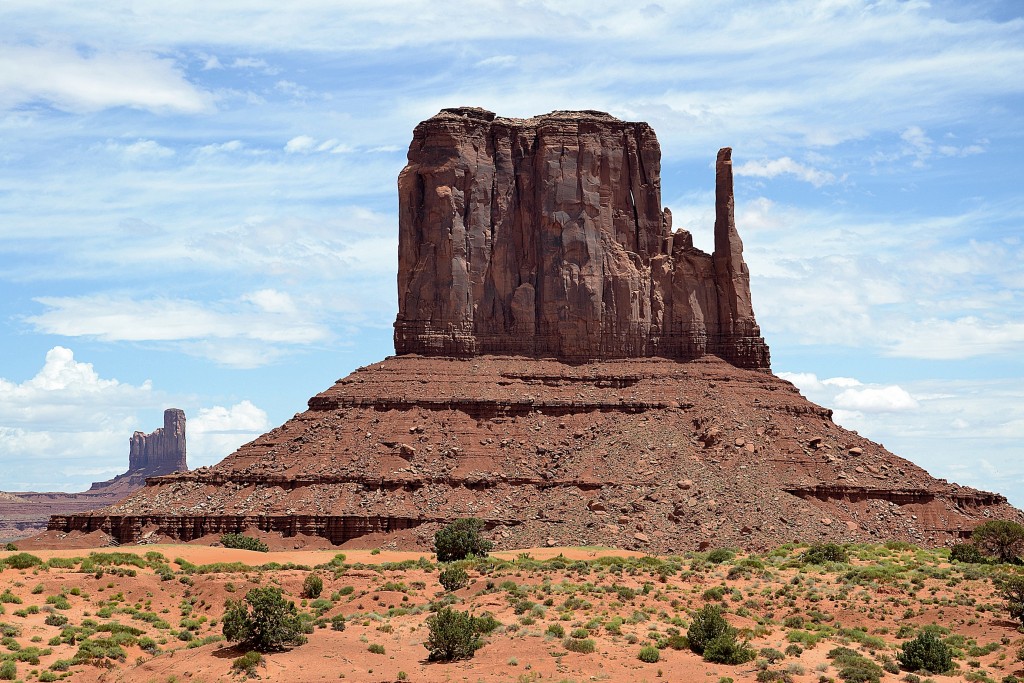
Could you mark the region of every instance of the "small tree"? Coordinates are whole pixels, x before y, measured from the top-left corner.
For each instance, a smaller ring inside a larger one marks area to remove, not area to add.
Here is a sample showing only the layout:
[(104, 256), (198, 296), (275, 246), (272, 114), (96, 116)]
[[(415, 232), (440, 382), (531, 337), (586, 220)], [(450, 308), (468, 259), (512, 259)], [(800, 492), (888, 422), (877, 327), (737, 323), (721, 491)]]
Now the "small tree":
[(306, 640), (302, 633), (302, 624), (294, 602), (285, 600), (279, 587), (261, 587), (250, 590), (243, 600), (225, 602), (226, 609), (222, 621), (223, 634), (228, 641), (242, 643), (260, 652), (281, 649), (284, 645), (303, 644)]
[(426, 619), (429, 632), (428, 638), (424, 644), (429, 651), (429, 661), (449, 661), (472, 658), (476, 650), (482, 646), (473, 618), (469, 613), (454, 610), (449, 607), (445, 607)]
[(1007, 602), (1008, 611), (1011, 617), (1019, 621), (1024, 625), (1024, 576), (1016, 574), (1008, 574), (996, 578), (995, 583), (1000, 594)]
[(721, 614), (721, 609), (718, 605), (710, 604), (702, 608), (695, 616), (687, 632), (687, 636), (690, 647), (693, 652), (703, 655), (707, 646), (717, 638), (729, 632), (731, 627)]
[(902, 668), (910, 672), (924, 671), (936, 674), (942, 674), (952, 669), (952, 653), (949, 647), (939, 639), (933, 631), (925, 630), (920, 632), (914, 639), (904, 643), (897, 657)]
[(991, 520), (981, 524), (973, 530), (971, 539), (982, 550), (992, 554), (1002, 562), (1014, 562), (1024, 545), (1024, 526), (1014, 522), (1003, 520)]
[(306, 577), (303, 583), (302, 592), (302, 597), (305, 598), (314, 599), (319, 598), (323, 590), (323, 581), (320, 576), (314, 573), (310, 573)]
[(848, 552), (841, 546), (834, 543), (826, 543), (822, 544), (813, 544), (802, 554), (801, 559), (806, 562), (813, 564), (822, 564), (830, 562), (837, 562), (844, 563), (849, 561)]
[(950, 562), (955, 561), (963, 563), (971, 563), (976, 564), (985, 563), (986, 559), (976, 546), (970, 543), (955, 543), (950, 550)]
[(476, 518), (464, 518), (451, 523), (435, 533), (434, 550), (439, 562), (448, 562), (464, 559), (470, 555), (484, 558), (493, 547), (493, 544), (482, 537), (481, 533), (484, 527), (483, 521)]

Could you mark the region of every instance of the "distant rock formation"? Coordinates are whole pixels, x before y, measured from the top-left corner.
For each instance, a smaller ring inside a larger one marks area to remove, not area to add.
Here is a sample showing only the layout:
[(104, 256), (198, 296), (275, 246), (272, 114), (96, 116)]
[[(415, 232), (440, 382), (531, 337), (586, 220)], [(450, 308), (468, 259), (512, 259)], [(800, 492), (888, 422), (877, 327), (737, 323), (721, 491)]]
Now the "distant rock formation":
[(148, 476), (156, 476), (177, 471), (187, 471), (185, 428), (186, 419), (184, 411), (177, 409), (167, 409), (164, 413), (164, 426), (149, 434), (136, 431), (130, 439), (129, 462), (129, 472), (142, 471)]
[(660, 148), (654, 132), (646, 123), (622, 121), (602, 112), (555, 112), (529, 119), (502, 118), (479, 108), (448, 108), (416, 127), (406, 166), (399, 178), (399, 313), (394, 327), (397, 353), (462, 357), (483, 354), (523, 355), (579, 362), (609, 358), (656, 356), (689, 360), (711, 353), (743, 368), (768, 369), (770, 356), (752, 311), (748, 273), (733, 216), (731, 149), (720, 150), (717, 161), (715, 247), (713, 256), (694, 248), (690, 232), (672, 229), (671, 213), (661, 207)]
[(148, 477), (188, 471), (186, 460), (185, 417), (184, 411), (174, 408), (164, 410), (164, 426), (149, 434), (136, 431), (129, 441), (129, 464), (128, 471), (107, 481), (93, 483), (88, 491), (79, 493), (51, 492), (17, 492), (9, 494), (0, 492), (0, 541), (16, 540), (45, 529), (49, 518), (55, 514), (85, 511), (114, 503), (143, 487)]

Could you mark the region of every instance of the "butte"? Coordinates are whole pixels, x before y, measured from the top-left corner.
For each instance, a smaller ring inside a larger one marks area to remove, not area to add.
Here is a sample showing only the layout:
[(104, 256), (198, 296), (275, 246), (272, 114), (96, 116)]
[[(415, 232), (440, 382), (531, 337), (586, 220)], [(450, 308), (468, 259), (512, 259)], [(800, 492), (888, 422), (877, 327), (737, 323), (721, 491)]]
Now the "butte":
[(599, 544), (662, 553), (714, 546), (771, 547), (786, 541), (872, 541), (899, 539), (925, 545), (950, 544), (987, 518), (1021, 519), (1003, 496), (948, 483), (833, 422), (831, 412), (804, 399), (792, 384), (773, 375), (751, 302), (749, 276), (734, 218), (731, 149), (717, 153), (714, 253), (697, 250), (688, 231), (672, 229), (670, 213), (661, 206), (659, 142), (650, 126), (593, 111), (558, 111), (528, 119), (503, 118), (478, 108), (453, 108), (417, 125), (399, 182), (399, 307), (394, 336), (397, 355), (356, 371), (309, 400), (307, 410), (231, 454), (216, 466), (148, 479), (145, 489), (94, 513), (52, 517), (48, 534), (102, 530), (120, 544), (160, 538), (187, 541), (229, 532), (260, 531), (302, 544), (304, 537), (322, 537), (335, 545), (428, 548), (438, 525), (464, 516), (482, 518), (498, 548)]

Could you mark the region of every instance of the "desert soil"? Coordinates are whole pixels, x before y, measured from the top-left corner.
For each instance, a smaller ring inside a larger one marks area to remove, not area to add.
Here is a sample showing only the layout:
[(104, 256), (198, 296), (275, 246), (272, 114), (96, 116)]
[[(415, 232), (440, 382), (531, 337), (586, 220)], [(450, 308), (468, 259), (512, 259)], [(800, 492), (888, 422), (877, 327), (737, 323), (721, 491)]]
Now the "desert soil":
[[(18, 680), (139, 681), (158, 683), (241, 681), (230, 666), (246, 650), (223, 641), (221, 621), (225, 601), (260, 585), (279, 585), (315, 623), (306, 644), (266, 655), (255, 676), (270, 681), (659, 681), (755, 681), (764, 668), (799, 682), (840, 680), (837, 667), (827, 656), (831, 649), (844, 645), (891, 669), (902, 643), (924, 625), (938, 625), (955, 651), (956, 672), (933, 680), (1001, 681), (1008, 675), (1024, 676), (1017, 654), (1024, 640), (989, 577), (1008, 568), (948, 563), (946, 552), (906, 546), (853, 545), (850, 563), (815, 565), (800, 561), (802, 546), (786, 546), (765, 555), (738, 554), (716, 564), (704, 552), (666, 558), (599, 548), (536, 548), (496, 553), (488, 560), (465, 563), (470, 585), (447, 595), (438, 582), (438, 565), (429, 554), (346, 549), (343, 561), (334, 550), (296, 550), (264, 553), (194, 545), (155, 545), (114, 549), (129, 556), (101, 555), (113, 549), (31, 550), (44, 565), (0, 570), (0, 623), (5, 635), (0, 658), (16, 662)], [(640, 649), (686, 631), (694, 612), (710, 602), (722, 605), (729, 622), (762, 654), (757, 660), (735, 666), (708, 663), (692, 652), (664, 647), (656, 664), (639, 661)], [(429, 663), (425, 646), (430, 603), (444, 599), (479, 616), (490, 612), (500, 623), (470, 661)], [(84, 641), (119, 640), (109, 657), (74, 663)], [(567, 651), (564, 641), (583, 628), (596, 647), (590, 655)], [(324, 580), (319, 602), (300, 598), (303, 581), (312, 570)], [(332, 630), (330, 619), (339, 613), (347, 618), (344, 631)], [(156, 652), (143, 650), (137, 641), (148, 636), (156, 642)], [(905, 680), (906, 672), (885, 672), (881, 681)], [(135, 628), (115, 636), (111, 623)], [(0, 551), (0, 562), (16, 553)], [(553, 635), (561, 625), (566, 637)]]

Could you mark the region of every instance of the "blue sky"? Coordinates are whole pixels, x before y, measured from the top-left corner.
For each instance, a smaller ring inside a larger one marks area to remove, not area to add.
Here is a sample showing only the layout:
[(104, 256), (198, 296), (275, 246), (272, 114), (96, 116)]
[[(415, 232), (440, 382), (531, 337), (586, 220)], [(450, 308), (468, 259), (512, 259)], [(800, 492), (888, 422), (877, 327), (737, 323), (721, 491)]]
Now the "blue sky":
[(1003, 493), (1024, 506), (1024, 268), (1022, 172), (1024, 168), (1024, 13), (1019, 2), (818, 1), (766, 2), (482, 2), (478, 3), (278, 1), (156, 3), (4, 0), (0, 10), (0, 489), (79, 489), (124, 470), (131, 431), (157, 428), (164, 407), (182, 407), (189, 417), (190, 465), (213, 464), (237, 446), (304, 409), (306, 399), (354, 369), (392, 354), (397, 235), (396, 181), (415, 124), (447, 106), (479, 105), (510, 117), (583, 107), (653, 124), (663, 147), (663, 201), (700, 247), (711, 250), (713, 162), (719, 146), (734, 147), (738, 222), (752, 276), (754, 305), (778, 373), (796, 382), (810, 399), (836, 409), (836, 419), (945, 478)]

